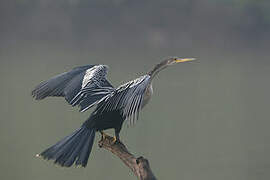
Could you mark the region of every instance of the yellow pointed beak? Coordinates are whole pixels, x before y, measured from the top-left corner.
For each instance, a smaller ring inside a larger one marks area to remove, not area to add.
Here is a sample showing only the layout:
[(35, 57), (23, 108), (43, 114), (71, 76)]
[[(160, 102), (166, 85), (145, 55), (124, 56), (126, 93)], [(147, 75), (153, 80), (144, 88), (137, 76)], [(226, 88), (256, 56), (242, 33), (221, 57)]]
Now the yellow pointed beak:
[(174, 61), (177, 63), (185, 62), (189, 61), (193, 61), (197, 59), (193, 58), (178, 58)]

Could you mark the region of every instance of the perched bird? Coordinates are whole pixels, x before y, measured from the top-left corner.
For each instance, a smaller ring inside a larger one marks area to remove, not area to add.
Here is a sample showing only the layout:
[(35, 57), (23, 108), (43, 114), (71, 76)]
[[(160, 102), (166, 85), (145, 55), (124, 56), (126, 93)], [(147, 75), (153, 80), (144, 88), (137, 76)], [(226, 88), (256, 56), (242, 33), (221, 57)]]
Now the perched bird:
[(103, 131), (111, 128), (115, 129), (114, 142), (120, 141), (119, 135), (123, 122), (126, 121), (131, 125), (135, 123), (139, 116), (140, 111), (148, 102), (153, 92), (152, 85), (152, 80), (160, 71), (169, 66), (177, 63), (191, 61), (195, 58), (186, 58), (170, 57), (158, 64), (150, 71), (146, 74), (124, 84), (116, 88), (114, 88), (106, 78), (108, 66), (104, 65), (90, 65), (77, 67), (68, 72), (60, 74), (46, 81), (41, 83), (32, 91), (32, 95), (36, 100), (40, 100), (50, 96), (60, 96), (65, 98), (67, 102), (73, 106), (79, 106), (81, 113), (96, 105), (95, 109), (91, 114), (89, 118), (84, 122), (80, 128), (75, 131), (41, 153), (36, 156), (38, 156), (48, 160), (53, 159), (55, 163), (61, 166), (69, 167), (74, 164), (86, 167), (93, 144), (96, 132), (100, 131), (104, 138), (105, 135)]

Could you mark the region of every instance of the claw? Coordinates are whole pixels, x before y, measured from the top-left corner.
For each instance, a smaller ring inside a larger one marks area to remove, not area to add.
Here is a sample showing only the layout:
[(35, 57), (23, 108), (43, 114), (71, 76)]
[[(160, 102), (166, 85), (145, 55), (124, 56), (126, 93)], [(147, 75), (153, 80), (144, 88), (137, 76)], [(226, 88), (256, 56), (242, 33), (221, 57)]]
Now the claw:
[(104, 139), (109, 136), (109, 135), (102, 131), (100, 131), (100, 132), (102, 136), (102, 138), (100, 139)]
[(102, 138), (101, 136), (101, 140), (105, 140), (107, 137), (112, 138), (114, 138), (112, 140), (112, 144), (117, 144), (115, 143), (120, 142), (119, 135), (118, 136), (116, 135), (112, 137), (104, 132), (105, 131), (100, 131)]
[(113, 144), (115, 144), (118, 140), (116, 136), (113, 136)]

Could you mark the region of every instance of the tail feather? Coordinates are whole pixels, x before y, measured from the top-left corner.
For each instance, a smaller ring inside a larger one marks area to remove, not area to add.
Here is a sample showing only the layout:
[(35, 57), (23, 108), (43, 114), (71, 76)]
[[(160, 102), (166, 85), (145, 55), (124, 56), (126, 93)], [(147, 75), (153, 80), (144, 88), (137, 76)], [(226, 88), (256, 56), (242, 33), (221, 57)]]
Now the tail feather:
[[(83, 167), (84, 166), (87, 164), (89, 155), (90, 155), (91, 149), (87, 147), (94, 145), (93, 144), (94, 142), (94, 138), (93, 138), (89, 140), (82, 149), (76, 162), (76, 165), (80, 165), (80, 163)], [(95, 137), (95, 132), (92, 131), (89, 135), (90, 136), (92, 136), (92, 133)]]
[(41, 154), (37, 156), (40, 156), (47, 160), (54, 160), (54, 163), (59, 165), (61, 166), (68, 167), (72, 166), (75, 161), (76, 161), (76, 165), (80, 165), (84, 167), (87, 165), (88, 160), (93, 144), (95, 136), (95, 129), (90, 129), (83, 125), (83, 126), (71, 134), (72, 135), (67, 136), (54, 145), (49, 148), (41, 153)]
[(41, 156), (45, 159), (48, 160), (53, 159), (57, 160), (60, 155), (61, 157), (61, 153), (66, 146), (72, 142), (73, 141), (69, 141), (70, 139), (75, 138), (80, 134), (78, 132), (82, 129), (79, 129), (77, 130), (71, 134), (72, 135), (67, 136), (58, 142), (54, 145), (44, 151), (40, 154), (38, 155)]
[(78, 155), (79, 151), (81, 148), (81, 147), (85, 142), (86, 136), (82, 136), (85, 134), (80, 134), (80, 136), (76, 137), (80, 139), (80, 141), (72, 142), (66, 145), (62, 150), (59, 154), (61, 154), (55, 161), (55, 163), (61, 165), (61, 166), (70, 167), (73, 163)]

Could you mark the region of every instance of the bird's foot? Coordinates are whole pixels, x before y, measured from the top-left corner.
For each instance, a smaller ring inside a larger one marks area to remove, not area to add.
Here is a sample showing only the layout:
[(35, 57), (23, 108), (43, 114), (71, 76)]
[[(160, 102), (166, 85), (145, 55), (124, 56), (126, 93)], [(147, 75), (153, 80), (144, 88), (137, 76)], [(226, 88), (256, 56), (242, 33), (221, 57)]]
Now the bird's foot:
[(119, 136), (113, 136), (112, 144), (113, 143), (114, 144), (121, 143)]
[(104, 132), (105, 131), (100, 131), (101, 135), (101, 141), (106, 139), (110, 139), (113, 145), (114, 144), (118, 144), (116, 143), (121, 142), (119, 136), (116, 136), (116, 135), (112, 137)]
[(106, 139), (106, 137), (111, 137), (109, 135), (102, 131), (100, 131), (101, 135), (102, 135), (101, 139), (104, 140), (102, 139)]
[(119, 141), (118, 140), (116, 136), (113, 136), (113, 142), (112, 140), (113, 144), (115, 144)]

